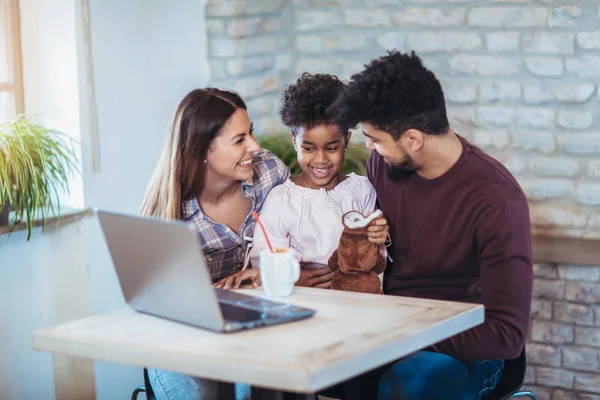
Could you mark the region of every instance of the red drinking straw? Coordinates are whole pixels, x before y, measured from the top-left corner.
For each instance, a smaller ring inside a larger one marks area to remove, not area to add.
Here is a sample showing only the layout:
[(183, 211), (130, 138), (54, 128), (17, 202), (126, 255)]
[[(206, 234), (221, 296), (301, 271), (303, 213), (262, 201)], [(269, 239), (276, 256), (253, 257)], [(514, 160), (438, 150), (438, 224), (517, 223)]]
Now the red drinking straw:
[(266, 240), (270, 250), (273, 254), (274, 251), (271, 244), (266, 231), (256, 211), (252, 211), (252, 215), (261, 227), (263, 234)]

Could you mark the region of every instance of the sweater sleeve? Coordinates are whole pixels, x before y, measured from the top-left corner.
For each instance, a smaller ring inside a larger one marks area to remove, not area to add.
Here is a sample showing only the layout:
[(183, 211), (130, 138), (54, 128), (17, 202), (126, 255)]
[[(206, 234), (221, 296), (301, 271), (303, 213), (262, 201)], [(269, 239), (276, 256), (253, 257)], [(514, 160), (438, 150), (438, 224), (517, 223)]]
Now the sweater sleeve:
[(529, 212), (527, 202), (523, 197), (508, 201), (482, 215), (477, 222), (475, 236), (475, 245), (477, 250), (480, 270), (480, 289), (485, 311), (485, 320), (483, 324), (434, 345), (434, 350), (462, 359), (484, 360), (489, 359), (510, 359), (518, 357), (524, 346), (529, 320), (532, 295), (532, 251)]

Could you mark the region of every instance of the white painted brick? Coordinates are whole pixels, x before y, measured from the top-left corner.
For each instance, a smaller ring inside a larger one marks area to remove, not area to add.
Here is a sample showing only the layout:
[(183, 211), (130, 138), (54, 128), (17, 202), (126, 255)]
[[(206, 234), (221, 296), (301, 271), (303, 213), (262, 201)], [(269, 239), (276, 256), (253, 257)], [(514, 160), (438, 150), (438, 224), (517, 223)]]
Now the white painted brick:
[(336, 51), (356, 51), (366, 46), (366, 40), (364, 35), (349, 34), (349, 35), (326, 37), (322, 35), (312, 35), (298, 36), (296, 39), (296, 46), (298, 50), (309, 53), (328, 53)]
[(236, 90), (242, 98), (249, 98), (259, 96), (266, 93), (270, 93), (278, 91), (279, 87), (279, 78), (276, 76), (269, 76), (261, 78), (248, 78), (238, 79), (235, 84)]
[(562, 205), (558, 206), (540, 204), (530, 207), (532, 224), (538, 226), (559, 227), (566, 228), (570, 227), (579, 228), (585, 228), (587, 217), (580, 214), (577, 209), (571, 209)]
[(564, 73), (564, 66), (562, 60), (558, 58), (542, 57), (526, 57), (525, 61), (527, 68), (532, 74), (545, 77), (560, 76)]
[(286, 71), (290, 69), (292, 65), (292, 55), (289, 53), (281, 53), (283, 54), (278, 54), (275, 58), (275, 70), (278, 71)]
[(562, 350), (563, 363), (564, 367), (572, 370), (595, 371), (598, 365), (598, 355), (596, 349), (585, 347), (564, 347)]
[(569, 84), (565, 84), (553, 85), (551, 89), (555, 98), (560, 102), (577, 103), (581, 103), (585, 102), (590, 99), (590, 98), (594, 92), (594, 85), (590, 83), (585, 82), (583, 83)]
[(344, 12), (344, 23), (348, 26), (354, 28), (377, 27), (386, 27), (391, 25), (391, 19), (388, 10), (380, 9), (346, 9)]
[(520, 34), (517, 32), (494, 32), (486, 34), (486, 41), (487, 49), (492, 52), (504, 52), (519, 51), (519, 46)]
[[(586, 391), (584, 392), (600, 393), (600, 375), (596, 373), (577, 373), (575, 379), (575, 384), (574, 388), (577, 390)], [(584, 398), (584, 400), (596, 400), (590, 395), (586, 395), (590, 397)]]
[(206, 13), (208, 17), (226, 17), (233, 16), (252, 15), (273, 12), (281, 8), (282, 0), (270, 0), (266, 1), (262, 0), (230, 0), (224, 1), (220, 0), (218, 1), (208, 1), (206, 5)]
[(445, 97), (448, 102), (460, 104), (468, 104), (476, 101), (477, 97), (477, 86), (472, 84), (463, 83), (450, 81), (443, 81), (442, 85)]
[(271, 68), (273, 64), (273, 60), (271, 56), (261, 56), (263, 57), (249, 58), (240, 58), (227, 61), (227, 69), (230, 75), (239, 75), (246, 74), (263, 71), (267, 70)]
[(411, 49), (422, 53), (431, 52), (453, 51), (462, 50), (472, 50), (480, 47), (482, 42), (476, 33), (469, 32), (427, 32), (423, 33), (409, 33), (407, 36), (407, 46)]
[(277, 104), (277, 99), (268, 96), (264, 96), (249, 101), (247, 102), (248, 112), (251, 119), (261, 118), (269, 114), (271, 111)]
[(505, 81), (500, 81), (492, 83), (486, 83), (481, 85), (479, 91), (480, 100), (483, 102), (492, 102), (516, 100), (520, 99), (521, 95), (521, 88), (519, 84), (515, 82)]
[[(552, 344), (558, 344), (573, 343), (574, 339), (574, 330), (572, 325), (553, 322), (539, 321), (534, 320), (531, 324), (531, 339), (537, 342)], [(563, 282), (546, 281), (546, 283), (553, 285), (559, 285)], [(535, 288), (536, 282), (544, 282), (536, 279), (534, 282), (534, 292), (538, 292)], [(557, 298), (561, 298), (553, 294), (553, 296), (545, 296), (543, 297)], [(539, 294), (543, 296), (543, 292)]]
[(210, 63), (210, 77), (211, 81), (218, 80), (225, 78), (227, 75), (227, 66), (226, 61), (222, 60), (212, 60)]
[(277, 31), (281, 29), (281, 23), (280, 19), (270, 18), (271, 19), (261, 18), (247, 18), (243, 19), (238, 19), (231, 21), (227, 27), (227, 32), (230, 36), (237, 37), (245, 37), (266, 32)]
[(589, 281), (594, 282), (600, 280), (600, 268), (595, 266), (565, 265), (561, 265), (558, 267), (559, 279), (582, 281)]
[(495, 8), (482, 7), (478, 8), (474, 8), (467, 14), (467, 20), (469, 25), (475, 27), (500, 27), (504, 28), (525, 27), (540, 27), (545, 26), (548, 16), (548, 9), (544, 7), (515, 7)]
[(502, 75), (504, 76), (516, 74), (519, 70), (519, 65), (517, 61), (511, 59), (499, 57), (470, 55), (461, 54), (453, 56), (449, 62), (450, 68), (456, 72), (467, 74), (474, 74), (486, 77), (496, 75)]
[(536, 150), (545, 153), (549, 153), (553, 152), (556, 146), (554, 136), (551, 132), (536, 130), (530, 130), (532, 131), (521, 132), (513, 132), (511, 135), (512, 146), (517, 149), (524, 150)]
[(296, 30), (303, 32), (317, 30), (329, 30), (337, 27), (342, 24), (340, 12), (330, 11), (295, 11), (294, 14)]
[(519, 108), (517, 115), (517, 124), (523, 126), (527, 127), (540, 128), (550, 128), (554, 127), (555, 120), (556, 114), (554, 110), (546, 108), (532, 107), (530, 108)]
[(600, 178), (600, 160), (589, 160), (587, 163), (587, 176), (589, 177), (596, 178)]
[(463, 127), (470, 129), (474, 124), (476, 111), (474, 107), (470, 106), (462, 107), (450, 105), (447, 109), (447, 114), (450, 124)]
[(567, 58), (566, 63), (566, 69), (570, 74), (585, 77), (589, 77), (600, 78), (600, 56), (585, 54), (578, 58)]
[(521, 173), (527, 169), (527, 164), (525, 159), (520, 155), (509, 155), (503, 162), (504, 166), (513, 174), (517, 174)]
[(570, 5), (568, 6), (563, 6), (552, 9), (550, 16), (548, 20), (548, 26), (552, 28), (559, 27), (572, 27), (576, 25), (574, 19), (580, 18), (583, 12), (580, 6), (574, 5)]
[(575, 197), (578, 202), (585, 205), (589, 205), (596, 206), (600, 205), (600, 183), (585, 183), (581, 182), (578, 186), (575, 193)]
[(514, 120), (517, 111), (513, 108), (505, 107), (485, 106), (477, 108), (476, 120), (477, 124), (484, 127), (489, 127), (506, 126), (511, 124)]
[(564, 54), (574, 54), (574, 46), (575, 38), (574, 34), (562, 32), (558, 33), (550, 32), (535, 32), (533, 33), (525, 33), (523, 36), (523, 51), (531, 53), (541, 53)]
[(350, 79), (351, 75), (358, 73), (364, 69), (364, 62), (356, 60), (352, 60), (348, 59), (349, 60), (342, 59), (341, 61), (342, 65), (341, 70), (342, 68), (342, 74), (339, 78), (346, 80)]
[(600, 341), (600, 328), (586, 327), (575, 327), (575, 343), (579, 345), (590, 346), (597, 346)]
[(338, 71), (341, 67), (341, 63), (336, 60), (329, 60), (321, 58), (316, 58), (316, 59), (304, 57), (294, 62), (294, 70), (296, 74), (300, 74), (304, 72), (318, 73), (322, 73), (324, 71)]
[(600, 49), (600, 29), (599, 31), (587, 32), (582, 32), (577, 34), (577, 42), (580, 47), (584, 49)]
[(228, 58), (236, 56), (237, 50), (236, 41), (232, 39), (226, 38), (210, 38), (208, 42), (208, 52), (211, 57), (218, 58)]
[(536, 157), (531, 162), (531, 169), (538, 174), (545, 176), (553, 176), (572, 177), (577, 175), (579, 167), (579, 163), (574, 159), (566, 158), (544, 157)]
[(384, 49), (389, 50), (397, 49), (396, 50), (402, 51), (406, 49), (406, 38), (403, 33), (395, 32), (389, 32), (378, 36), (376, 39), (377, 44)]
[(554, 96), (551, 90), (546, 86), (528, 85), (523, 86), (523, 99), (525, 103), (532, 104), (537, 104), (547, 102), (553, 100)]
[(536, 200), (559, 197), (569, 196), (573, 191), (575, 185), (573, 181), (562, 179), (534, 178), (522, 180), (521, 185), (528, 198)]
[(509, 135), (506, 131), (502, 130), (488, 130), (478, 129), (473, 132), (473, 141), (476, 146), (481, 147), (492, 147), (498, 149), (503, 149), (507, 147), (510, 143)]
[(393, 15), (393, 19), (395, 23), (403, 27), (410, 25), (423, 26), (442, 27), (459, 26), (463, 24), (465, 20), (466, 10), (463, 8), (452, 10), (448, 12), (444, 12), (437, 8), (408, 8)]
[(563, 128), (568, 129), (574, 129), (576, 130), (587, 129), (591, 127), (593, 123), (594, 112), (587, 110), (559, 110), (557, 121), (557, 125)]
[(253, 119), (253, 123), (255, 127), (255, 131), (256, 131), (258, 135), (264, 135), (280, 133), (286, 129), (282, 124), (280, 118), (275, 116), (268, 116), (261, 118)]
[(561, 363), (561, 357), (560, 350), (554, 346), (532, 343), (527, 345), (527, 362), (529, 363), (548, 366), (559, 367)]
[(600, 132), (596, 133), (573, 133), (564, 135), (560, 135), (557, 139), (559, 146), (567, 152), (574, 154), (587, 155), (600, 155)]
[(206, 20), (207, 28), (207, 33), (211, 35), (220, 35), (225, 34), (226, 30), (226, 25), (224, 21), (215, 19), (208, 19)]

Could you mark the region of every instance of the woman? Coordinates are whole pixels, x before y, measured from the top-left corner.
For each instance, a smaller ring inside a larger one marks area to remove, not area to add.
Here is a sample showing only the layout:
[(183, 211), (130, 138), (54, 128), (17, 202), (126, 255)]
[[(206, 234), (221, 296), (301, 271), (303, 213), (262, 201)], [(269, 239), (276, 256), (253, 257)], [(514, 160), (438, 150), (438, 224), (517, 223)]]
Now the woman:
[[(270, 152), (260, 149), (253, 135), (253, 128), (243, 101), (236, 93), (210, 88), (193, 90), (180, 103), (175, 114), (168, 139), (148, 188), (140, 211), (141, 215), (163, 219), (189, 221), (196, 226), (212, 278), (216, 286), (237, 286), (245, 279), (249, 261), (249, 243), (252, 239), (256, 221), (250, 216), (253, 210), (259, 212), (266, 196), (273, 187), (287, 180), (290, 175), (288, 167)], [(234, 386), (166, 371), (149, 370), (150, 382), (158, 400), (189, 399), (234, 399)]]

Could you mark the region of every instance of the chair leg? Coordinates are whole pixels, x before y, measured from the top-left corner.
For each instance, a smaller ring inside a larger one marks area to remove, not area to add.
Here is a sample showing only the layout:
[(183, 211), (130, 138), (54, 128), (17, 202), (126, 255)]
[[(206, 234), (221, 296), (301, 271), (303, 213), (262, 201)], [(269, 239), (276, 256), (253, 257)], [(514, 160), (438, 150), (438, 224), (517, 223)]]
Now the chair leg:
[(145, 387), (143, 386), (138, 386), (132, 393), (131, 400), (137, 400), (139, 394), (141, 393), (145, 393), (146, 391)]
[(533, 392), (529, 391), (521, 391), (514, 393), (511, 397), (511, 399), (518, 398), (524, 398), (526, 397), (531, 399), (532, 400), (538, 400), (538, 397)]

